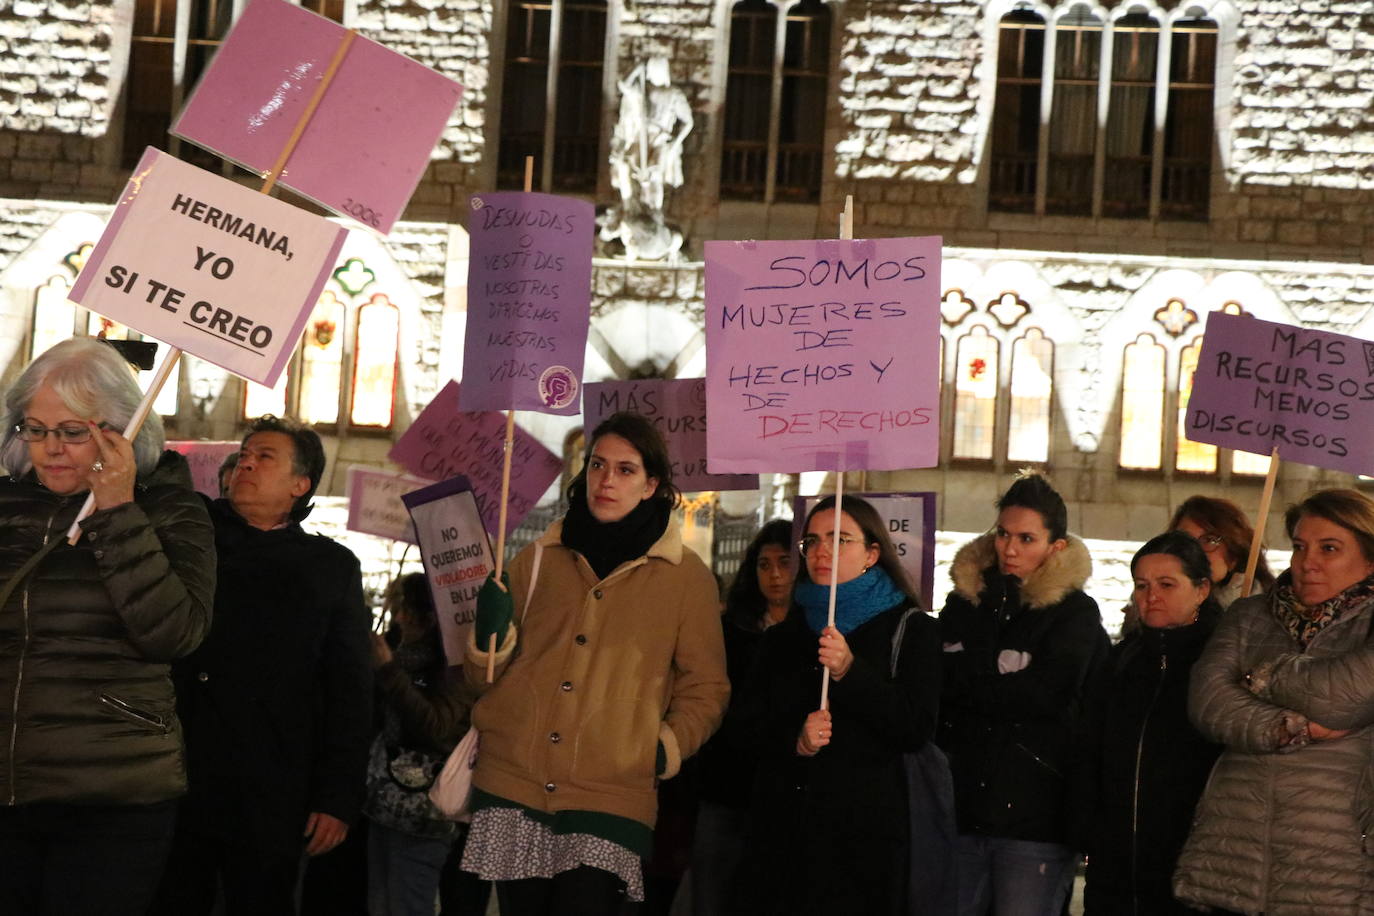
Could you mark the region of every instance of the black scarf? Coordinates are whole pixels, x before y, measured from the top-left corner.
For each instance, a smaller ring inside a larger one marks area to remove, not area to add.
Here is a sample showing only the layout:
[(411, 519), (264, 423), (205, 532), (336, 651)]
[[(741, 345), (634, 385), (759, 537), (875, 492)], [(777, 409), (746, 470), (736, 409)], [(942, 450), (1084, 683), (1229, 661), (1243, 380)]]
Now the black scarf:
[(644, 555), (666, 530), (672, 508), (667, 500), (656, 498), (645, 499), (620, 521), (604, 523), (597, 521), (587, 505), (585, 487), (574, 487), (570, 493), (570, 507), (564, 518), (561, 539), (562, 543), (582, 555), (599, 578), (604, 579), (621, 564)]

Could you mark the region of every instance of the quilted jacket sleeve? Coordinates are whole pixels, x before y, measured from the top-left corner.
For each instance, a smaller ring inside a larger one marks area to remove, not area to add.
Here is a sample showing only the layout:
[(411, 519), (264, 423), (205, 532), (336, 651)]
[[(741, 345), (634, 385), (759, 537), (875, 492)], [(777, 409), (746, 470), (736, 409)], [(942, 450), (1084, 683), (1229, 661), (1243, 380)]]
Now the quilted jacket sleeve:
[(1275, 752), (1279, 750), (1286, 723), (1295, 715), (1283, 707), (1256, 697), (1245, 685), (1245, 649), (1253, 615), (1267, 614), (1267, 598), (1258, 597), (1239, 601), (1225, 614), (1193, 669), (1189, 691), (1189, 717), (1201, 733), (1210, 740), (1226, 745), (1228, 749), (1252, 753)]
[(1325, 657), (1291, 653), (1277, 657), (1267, 665), (1260, 696), (1279, 706), (1300, 712), (1310, 720), (1332, 729), (1354, 729), (1374, 724), (1374, 633), (1362, 646), (1338, 655)]
[(148, 661), (163, 663), (185, 656), (201, 643), (209, 629), (215, 587), (216, 567), (213, 530), (205, 506), (187, 482), (187, 486), (157, 485), (139, 493), (135, 501), (93, 513), (82, 524), (83, 535), (93, 552), (100, 575), (125, 626), (130, 641)]

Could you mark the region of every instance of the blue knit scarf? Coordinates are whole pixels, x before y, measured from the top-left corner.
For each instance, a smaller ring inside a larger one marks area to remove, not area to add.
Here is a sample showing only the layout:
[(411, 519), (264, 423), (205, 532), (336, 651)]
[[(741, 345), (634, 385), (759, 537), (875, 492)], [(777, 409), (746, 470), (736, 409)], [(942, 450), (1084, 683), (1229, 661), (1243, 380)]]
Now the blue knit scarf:
[[(875, 565), (862, 575), (837, 586), (835, 627), (845, 636), (883, 612), (906, 601), (909, 597), (899, 589), (885, 570)], [(803, 608), (809, 629), (818, 634), (827, 626), (830, 584), (820, 584), (808, 581), (798, 581), (794, 587), (794, 599)]]

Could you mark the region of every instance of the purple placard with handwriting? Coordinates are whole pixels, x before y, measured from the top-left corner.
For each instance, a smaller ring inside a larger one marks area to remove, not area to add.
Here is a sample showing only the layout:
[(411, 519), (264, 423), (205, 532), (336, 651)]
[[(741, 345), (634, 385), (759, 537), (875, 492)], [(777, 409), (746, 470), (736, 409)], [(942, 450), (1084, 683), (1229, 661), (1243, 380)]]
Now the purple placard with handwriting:
[[(342, 215), (346, 215), (385, 234), (400, 217), (463, 90), (456, 82), (361, 35), (354, 39), (292, 153), (279, 183)], [(284, 0), (251, 0), (226, 38), (170, 132), (260, 174), (274, 167), (347, 32), (343, 26)]]
[[(459, 407), (459, 384), (451, 380), (432, 400), (390, 450), (389, 457), (410, 472), (435, 481), (463, 475), (470, 479), (480, 514), (488, 531), (495, 535), (499, 522), (505, 416), (494, 412), (460, 412)], [(562, 460), (516, 424), (506, 532), (515, 529), (562, 472)]]
[(1210, 312), (1184, 421), (1187, 439), (1267, 455), (1277, 446), (1281, 459), (1357, 474), (1374, 473), (1370, 436), (1374, 426), (1374, 343), (1354, 337), (1219, 312)]
[(594, 209), (588, 201), (540, 193), (495, 192), (472, 196), (468, 225), (471, 241), (467, 297), (468, 302), (461, 399), (464, 410), (530, 410), (562, 415), (577, 415), (589, 321)]
[(708, 464), (713, 473), (918, 468), (939, 463), (938, 380), (940, 237), (880, 239), (705, 243), (708, 434)]
[(588, 436), (605, 417), (622, 410), (636, 412), (650, 419), (663, 435), (673, 468), (674, 482), (682, 492), (757, 489), (759, 482), (756, 474), (710, 474), (706, 467), (706, 433), (707, 427), (705, 379), (692, 379), (621, 381), (594, 383), (586, 385), (583, 398), (584, 425)]

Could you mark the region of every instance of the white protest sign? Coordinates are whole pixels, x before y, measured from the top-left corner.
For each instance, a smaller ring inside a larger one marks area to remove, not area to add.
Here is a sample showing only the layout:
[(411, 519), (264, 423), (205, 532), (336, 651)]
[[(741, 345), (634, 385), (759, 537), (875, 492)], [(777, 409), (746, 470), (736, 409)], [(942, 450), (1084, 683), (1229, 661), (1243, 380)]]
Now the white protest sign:
[(467, 636), (475, 618), (476, 595), (493, 566), (490, 544), (468, 480), (459, 476), (404, 495), (402, 499), (413, 519), (443, 638), (448, 665), (462, 664)]
[(430, 485), (432, 481), (405, 474), (355, 466), (347, 469), (348, 518), (345, 526), (351, 530), (413, 544), (417, 543), (411, 518), (401, 498), (404, 494)]
[[(927, 610), (932, 607), (935, 562), (936, 496), (934, 492), (845, 493), (841, 500), (842, 511), (845, 501), (856, 496), (871, 504), (886, 523), (889, 536), (902, 565)], [(807, 514), (824, 496), (795, 497), (794, 510), (798, 541), (802, 534), (800, 528)]]
[(272, 387), (289, 360), (345, 239), (346, 230), (306, 211), (255, 192), (150, 148), (146, 151), (122, 193), (110, 221), (73, 287), (71, 298), (87, 308), (258, 383)]

